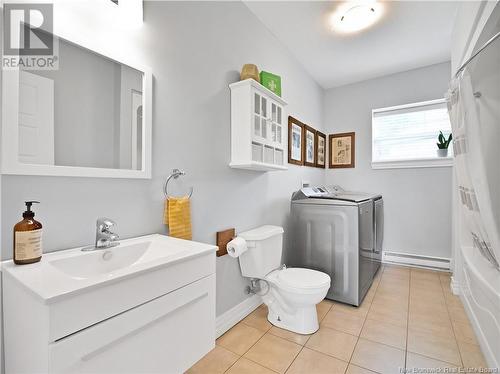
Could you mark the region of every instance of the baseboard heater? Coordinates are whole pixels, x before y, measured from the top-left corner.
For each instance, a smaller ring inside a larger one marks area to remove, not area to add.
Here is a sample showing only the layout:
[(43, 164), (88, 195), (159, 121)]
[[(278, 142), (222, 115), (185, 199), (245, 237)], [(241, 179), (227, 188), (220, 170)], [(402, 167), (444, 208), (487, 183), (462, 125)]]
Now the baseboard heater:
[(409, 266), (413, 266), (437, 270), (450, 271), (450, 259), (438, 257), (417, 255), (413, 254), (404, 253), (388, 251), (384, 251), (382, 259), (383, 263), (391, 264), (395, 264)]

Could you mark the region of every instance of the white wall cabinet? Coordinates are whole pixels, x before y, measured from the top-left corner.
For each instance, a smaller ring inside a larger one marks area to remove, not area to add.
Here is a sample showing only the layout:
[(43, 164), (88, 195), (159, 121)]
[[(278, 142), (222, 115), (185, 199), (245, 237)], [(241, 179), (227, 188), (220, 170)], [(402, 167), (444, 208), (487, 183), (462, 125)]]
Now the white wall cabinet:
[(231, 93), (231, 158), (230, 167), (244, 169), (261, 171), (286, 170), (287, 146), (287, 125), (285, 108), (287, 104), (284, 100), (251, 78), (230, 85)]

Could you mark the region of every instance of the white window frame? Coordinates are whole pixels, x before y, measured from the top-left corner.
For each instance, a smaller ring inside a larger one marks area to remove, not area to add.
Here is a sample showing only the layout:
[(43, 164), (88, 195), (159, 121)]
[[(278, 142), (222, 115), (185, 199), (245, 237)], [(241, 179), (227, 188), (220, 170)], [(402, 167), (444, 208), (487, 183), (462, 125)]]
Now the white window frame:
[(372, 109), (371, 136), (371, 148), (372, 146), (371, 163), (372, 169), (388, 169), (411, 168), (447, 167), (452, 167), (454, 163), (452, 154), (449, 154), (448, 157), (438, 157), (413, 159), (395, 160), (373, 161), (373, 117), (375, 113), (385, 112), (389, 111), (412, 108), (417, 107), (436, 104), (446, 103), (446, 99), (439, 99), (426, 101), (388, 107)]

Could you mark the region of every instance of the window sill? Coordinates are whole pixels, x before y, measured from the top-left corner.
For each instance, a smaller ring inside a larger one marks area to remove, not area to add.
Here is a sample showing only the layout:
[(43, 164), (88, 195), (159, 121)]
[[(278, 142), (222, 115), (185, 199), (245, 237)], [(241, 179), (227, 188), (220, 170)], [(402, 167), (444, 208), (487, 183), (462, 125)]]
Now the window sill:
[(453, 157), (441, 157), (439, 158), (416, 159), (414, 160), (402, 160), (384, 161), (372, 162), (372, 169), (388, 169), (411, 168), (423, 168), (446, 167), (453, 167)]

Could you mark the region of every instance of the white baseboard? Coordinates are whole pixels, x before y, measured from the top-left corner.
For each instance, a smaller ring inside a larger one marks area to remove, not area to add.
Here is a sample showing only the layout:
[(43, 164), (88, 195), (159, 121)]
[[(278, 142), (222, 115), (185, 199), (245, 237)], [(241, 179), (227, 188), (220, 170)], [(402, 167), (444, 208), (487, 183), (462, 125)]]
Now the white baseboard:
[(427, 256), (389, 251), (384, 251), (383, 254), (382, 261), (383, 263), (417, 267), (425, 268), (434, 270), (449, 271), (450, 269), (450, 259), (446, 258)]
[(457, 277), (452, 276), (451, 279), (450, 286), (451, 290), (454, 295), (458, 296), (461, 294), (461, 290), (460, 285), (456, 278)]
[(216, 318), (216, 337), (219, 337), (243, 319), (260, 305), (262, 304), (262, 300), (260, 296), (256, 295), (252, 295), (239, 304), (224, 313)]

